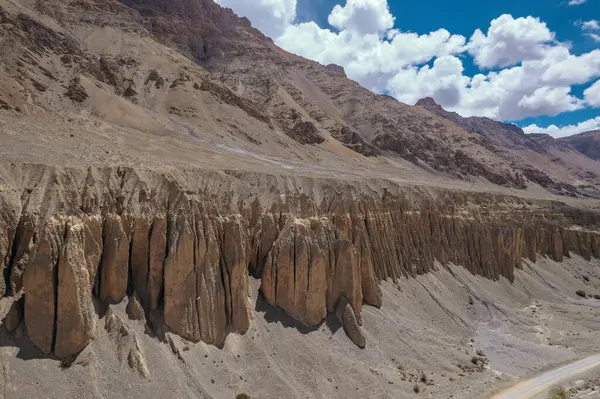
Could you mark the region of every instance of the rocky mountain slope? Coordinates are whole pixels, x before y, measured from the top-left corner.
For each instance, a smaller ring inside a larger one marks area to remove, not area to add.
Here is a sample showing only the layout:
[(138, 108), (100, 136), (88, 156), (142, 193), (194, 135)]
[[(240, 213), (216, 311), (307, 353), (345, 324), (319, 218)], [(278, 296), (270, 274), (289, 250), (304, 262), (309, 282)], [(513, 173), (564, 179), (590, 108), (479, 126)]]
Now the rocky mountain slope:
[(565, 142), (569, 144), (575, 148), (580, 152), (585, 155), (591, 158), (596, 160), (600, 160), (600, 131), (596, 130), (582, 133), (564, 138), (558, 140)]
[[(162, 363), (158, 340), (169, 346), (168, 352), (184, 363), (186, 351), (207, 345), (225, 349), (233, 342), (247, 347), (257, 328), (258, 303), (300, 331), (317, 331), (333, 317), (358, 348), (370, 347), (370, 341), (392, 343), (376, 331), (386, 306), (387, 284), (398, 285), (441, 272), (453, 295), (458, 295), (456, 265), (483, 284), (522, 284), (515, 276), (529, 276), (535, 262), (570, 262), (590, 271), (600, 257), (600, 207), (596, 199), (598, 176), (584, 172), (593, 170), (598, 161), (553, 161), (553, 153), (512, 126), (480, 118), (463, 119), (424, 99), (415, 108), (369, 92), (347, 78), (340, 66), (323, 66), (282, 51), (246, 21), (209, 0), (95, 0), (59, 1), (0, 0), (0, 306), (3, 316), (0, 348), (17, 348), (37, 360), (60, 359), (63, 368), (82, 363), (92, 347), (118, 349), (96, 359), (92, 371), (109, 364), (130, 369), (146, 380)], [(480, 314), (445, 309), (460, 327), (448, 327), (448, 341), (461, 342), (477, 327)], [(227, 386), (213, 393), (185, 366), (176, 377), (190, 396), (221, 397)], [(19, 354), (0, 352), (4, 364), (21, 367)], [(51, 386), (29, 387), (33, 396), (58, 390)], [(482, 358), (462, 369), (485, 371)], [(3, 367), (0, 382), (12, 379), (9, 370)], [(47, 362), (32, 368), (43, 375)], [(331, 396), (348, 395), (345, 388)], [(596, 289), (595, 276), (587, 282)], [(406, 385), (417, 380), (405, 376)]]

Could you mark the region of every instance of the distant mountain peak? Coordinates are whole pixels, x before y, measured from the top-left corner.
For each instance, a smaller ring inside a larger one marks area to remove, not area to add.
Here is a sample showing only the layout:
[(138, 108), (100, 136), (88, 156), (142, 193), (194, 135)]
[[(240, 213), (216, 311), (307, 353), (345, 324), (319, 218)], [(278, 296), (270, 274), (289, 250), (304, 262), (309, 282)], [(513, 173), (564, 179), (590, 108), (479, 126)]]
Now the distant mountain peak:
[(438, 104), (437, 104), (435, 100), (431, 97), (426, 97), (417, 101), (416, 105), (419, 106), (426, 107), (424, 108), (431, 107), (436, 107), (443, 108)]
[(325, 69), (332, 74), (341, 76), (345, 78), (347, 78), (347, 76), (343, 67), (333, 63), (325, 66)]

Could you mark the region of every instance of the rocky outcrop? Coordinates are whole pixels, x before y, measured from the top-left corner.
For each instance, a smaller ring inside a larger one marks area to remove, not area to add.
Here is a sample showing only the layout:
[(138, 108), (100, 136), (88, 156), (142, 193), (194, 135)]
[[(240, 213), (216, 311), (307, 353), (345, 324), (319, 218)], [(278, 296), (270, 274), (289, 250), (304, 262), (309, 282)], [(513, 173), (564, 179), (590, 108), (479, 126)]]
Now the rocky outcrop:
[(315, 232), (300, 221), (296, 222), (285, 229), (267, 256), (267, 260), (261, 278), (261, 287), (262, 293), (268, 302), (279, 307), (299, 320), (311, 325), (317, 325), (323, 321), (327, 314), (327, 297), (332, 294), (328, 289), (330, 285), (331, 267), (329, 260), (328, 247), (321, 248)]
[(137, 293), (129, 298), (126, 310), (128, 317), (132, 320), (140, 321), (145, 319), (145, 314), (139, 299)]
[[(153, 314), (151, 328), (164, 328), (154, 322), (161, 319), (168, 330), (191, 341), (201, 341), (221, 347), (230, 332), (245, 333), (250, 325), (249, 272), (261, 280), (261, 291), (267, 303), (278, 307), (301, 322), (315, 326), (323, 322), (329, 313), (338, 312), (349, 336), (360, 346), (364, 345), (359, 328), (363, 303), (378, 307), (383, 303), (378, 281), (416, 276), (450, 264), (462, 265), (473, 273), (494, 280), (505, 278), (512, 281), (524, 257), (534, 261), (544, 255), (559, 261), (575, 253), (586, 259), (600, 256), (599, 213), (554, 203), (487, 194), (400, 187), (386, 184), (382, 190), (356, 182), (351, 184), (303, 178), (282, 182), (279, 177), (212, 173), (197, 174), (198, 189), (185, 188), (176, 181), (147, 171), (143, 177), (131, 169), (89, 170), (68, 169), (60, 172), (44, 170), (33, 185), (26, 205), (16, 196), (3, 200), (8, 209), (24, 209), (19, 213), (0, 213), (9, 293), (24, 293), (23, 321), (30, 341), (44, 353), (68, 359), (78, 354), (93, 338), (98, 316), (94, 312), (93, 297), (106, 304), (118, 303), (129, 296), (128, 312), (137, 320)], [(47, 181), (63, 182), (50, 191), (43, 189)]]
[(347, 76), (343, 67), (335, 64), (329, 64), (325, 66), (325, 70), (329, 73), (333, 75), (338, 76), (345, 78), (347, 77)]
[(86, 347), (93, 338), (97, 318), (92, 301), (92, 292), (101, 252), (101, 247), (98, 242), (99, 236), (98, 219), (92, 218), (90, 223), (92, 227), (88, 227), (82, 222), (68, 223), (66, 237), (60, 252), (57, 270), (56, 325), (54, 352), (58, 358), (66, 359), (76, 355)]
[(148, 378), (150, 374), (143, 352), (135, 333), (129, 330), (121, 318), (110, 311), (106, 314), (105, 328), (115, 347), (119, 364), (128, 366), (132, 370), (137, 372), (142, 378)]
[(121, 302), (125, 297), (127, 293), (127, 289), (129, 268), (129, 240), (124, 229), (121, 218), (117, 215), (110, 214), (106, 218), (103, 231), (103, 237), (104, 249), (102, 253), (102, 260), (99, 293), (100, 299), (106, 302), (117, 303)]
[(366, 345), (366, 341), (362, 332), (359, 324), (352, 307), (345, 297), (342, 297), (339, 302), (338, 306), (336, 310), (336, 315), (338, 319), (342, 325), (344, 330), (346, 334), (357, 346), (364, 349)]
[(296, 141), (301, 144), (322, 144), (325, 140), (321, 135), (316, 126), (312, 122), (308, 121), (298, 121), (290, 130), (286, 132), (287, 135)]
[(46, 222), (39, 235), (30, 261), (26, 267), (23, 280), (25, 295), (24, 313), (25, 317), (25, 325), (28, 337), (39, 350), (46, 354), (50, 354), (53, 350), (55, 331), (56, 310), (58, 283), (58, 276), (57, 269), (59, 255), (62, 249), (65, 225), (51, 218)]

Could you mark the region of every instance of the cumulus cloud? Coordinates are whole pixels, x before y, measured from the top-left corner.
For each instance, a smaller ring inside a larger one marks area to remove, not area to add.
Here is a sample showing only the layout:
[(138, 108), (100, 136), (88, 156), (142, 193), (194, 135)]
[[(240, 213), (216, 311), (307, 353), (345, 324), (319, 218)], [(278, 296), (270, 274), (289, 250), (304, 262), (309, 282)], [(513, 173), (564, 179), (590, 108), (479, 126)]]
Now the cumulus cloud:
[(252, 22), (253, 26), (260, 30), (268, 36), (273, 38), (282, 34), (285, 30), (294, 20), (296, 16), (296, 12), (297, 0), (255, 0), (251, 1), (245, 0), (214, 0), (219, 4), (224, 7), (232, 8), (238, 15), (246, 17)]
[(413, 104), (421, 98), (429, 96), (434, 98), (436, 102), (444, 107), (449, 108), (455, 107), (460, 104), (463, 86), (464, 88), (469, 82), (469, 78), (462, 75), (463, 67), (461, 60), (455, 56), (449, 55), (437, 58), (434, 62), (432, 68), (427, 65), (420, 67), (407, 67), (398, 72), (389, 82), (390, 93), (399, 100), (404, 102)]
[(600, 107), (600, 80), (598, 80), (592, 85), (587, 89), (584, 92), (584, 97), (587, 104), (594, 107)]
[(600, 25), (597, 20), (592, 20), (588, 21), (579, 21), (579, 24), (583, 30), (589, 31), (600, 30)]
[(583, 4), (587, 2), (587, 0), (569, 0), (568, 5), (571, 6), (577, 6)]
[(554, 116), (565, 111), (573, 111), (583, 108), (583, 101), (575, 97), (570, 95), (570, 87), (539, 87), (531, 94), (526, 95), (519, 101), (518, 106), (523, 109), (526, 113), (534, 113)]
[(333, 26), (340, 30), (347, 30), (361, 34), (372, 34), (385, 32), (393, 27), (395, 18), (391, 14), (386, 0), (348, 0), (345, 6), (336, 5), (331, 12), (328, 18), (328, 22)]
[[(252, 20), (253, 24), (273, 38), (278, 45), (289, 51), (324, 64), (334, 63), (344, 67), (348, 76), (372, 91), (389, 93), (401, 101), (411, 104), (426, 96), (432, 97), (445, 108), (465, 116), (485, 116), (499, 120), (514, 120), (543, 115), (554, 115), (579, 109), (586, 106), (598, 106), (598, 84), (586, 91), (585, 100), (571, 94), (571, 86), (586, 84), (600, 77), (600, 49), (577, 55), (572, 54), (568, 45), (557, 41), (555, 35), (542, 20), (531, 17), (516, 18), (507, 14), (492, 20), (487, 30), (476, 30), (469, 39), (442, 29), (423, 34), (403, 31), (394, 27), (395, 18), (390, 11), (387, 0), (346, 0), (345, 5), (336, 5), (329, 14), (328, 23), (336, 29), (325, 29), (313, 22), (295, 23), (296, 0), (258, 0), (251, 3), (246, 0), (217, 0)], [(469, 54), (481, 72), (473, 76), (464, 75), (463, 60)], [(588, 35), (596, 35), (594, 31), (597, 21), (578, 22)]]
[(465, 37), (458, 35), (452, 35), (447, 31), (443, 29), (423, 35), (402, 32), (395, 30), (388, 31), (384, 40), (376, 34), (361, 35), (353, 31), (345, 30), (338, 33), (321, 28), (313, 22), (290, 26), (283, 36), (276, 39), (277, 44), (289, 51), (325, 64), (333, 63), (344, 66), (348, 75), (370, 89), (376, 91), (388, 90), (389, 79), (406, 67), (426, 63), (434, 58), (458, 53), (462, 51), (465, 43)]
[(582, 122), (576, 125), (572, 125), (562, 126), (551, 125), (545, 128), (544, 127), (540, 127), (535, 124), (524, 127), (523, 130), (527, 133), (545, 133), (557, 138), (570, 136), (576, 134), (594, 130), (600, 129), (600, 117), (596, 117)]
[(477, 65), (484, 68), (505, 67), (513, 65), (525, 60), (542, 59), (550, 45), (554, 40), (554, 34), (548, 29), (547, 25), (536, 18), (530, 17), (514, 19), (511, 15), (505, 14), (491, 21), (487, 35), (478, 29), (471, 37), (468, 48), (469, 53), (473, 56)]

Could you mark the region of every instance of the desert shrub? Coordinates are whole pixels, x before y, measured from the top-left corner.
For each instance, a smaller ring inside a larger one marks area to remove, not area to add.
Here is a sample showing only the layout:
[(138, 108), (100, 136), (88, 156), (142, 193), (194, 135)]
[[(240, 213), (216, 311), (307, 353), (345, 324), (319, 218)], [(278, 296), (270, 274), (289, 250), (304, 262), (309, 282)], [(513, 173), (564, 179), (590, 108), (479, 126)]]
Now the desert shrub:
[(156, 81), (160, 76), (159, 72), (156, 70), (154, 69), (150, 70), (150, 71), (146, 81), (147, 84), (150, 81)]
[(418, 384), (417, 384), (415, 385), (414, 385), (413, 389), (414, 393), (418, 394), (419, 392), (420, 394), (420, 388)]
[(427, 383), (428, 379), (426, 374), (423, 372), (422, 374), (421, 372), (420, 381), (423, 383)]
[(133, 97), (137, 96), (138, 93), (135, 91), (132, 85), (131, 85), (124, 91), (123, 96), (126, 97)]
[(599, 294), (595, 294), (597, 295), (594, 295), (594, 298), (598, 300), (600, 300), (600, 295)]
[(587, 282), (591, 281), (590, 280), (589, 276), (585, 275), (582, 276), (583, 280), (585, 280)]
[(576, 290), (576, 294), (581, 297), (585, 298), (587, 296), (586, 292), (582, 290), (578, 290), (577, 292)]
[(250, 399), (250, 396), (248, 394), (244, 393), (239, 393), (241, 394), (236, 395), (236, 399)]

